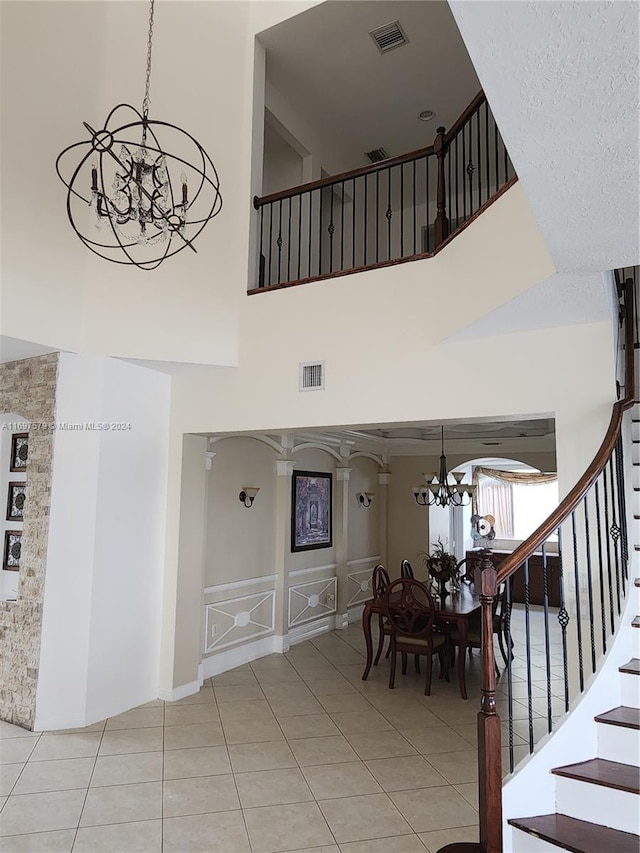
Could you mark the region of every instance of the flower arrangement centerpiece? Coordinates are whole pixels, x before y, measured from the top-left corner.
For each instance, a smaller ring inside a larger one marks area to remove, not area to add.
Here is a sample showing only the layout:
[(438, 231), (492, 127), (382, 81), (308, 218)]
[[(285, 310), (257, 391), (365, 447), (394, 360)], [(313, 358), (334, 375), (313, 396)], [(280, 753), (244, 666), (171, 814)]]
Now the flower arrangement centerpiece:
[(439, 537), (436, 543), (432, 543), (433, 549), (432, 554), (423, 554), (423, 561), (431, 580), (436, 584), (441, 601), (443, 601), (448, 593), (447, 583), (451, 583), (455, 588), (459, 587), (459, 572), (456, 557), (445, 550), (445, 545)]

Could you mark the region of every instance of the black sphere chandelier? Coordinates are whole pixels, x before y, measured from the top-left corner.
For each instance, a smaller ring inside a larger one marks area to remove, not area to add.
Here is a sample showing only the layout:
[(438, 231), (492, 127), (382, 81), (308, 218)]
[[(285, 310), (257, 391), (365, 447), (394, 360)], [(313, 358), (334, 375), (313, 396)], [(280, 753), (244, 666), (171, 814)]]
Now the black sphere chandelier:
[[(102, 128), (97, 130), (83, 121), (90, 138), (67, 146), (56, 159), (56, 171), (67, 188), (67, 213), (72, 227), (87, 248), (106, 260), (147, 270), (155, 269), (166, 259), (188, 247), (196, 253), (193, 242), (211, 219), (221, 211), (222, 203), (218, 175), (211, 159), (194, 137), (174, 124), (149, 118), (154, 1), (150, 0), (145, 89), (141, 112), (129, 104), (119, 104), (110, 111)], [(65, 168), (71, 160), (70, 152), (84, 154), (76, 167)], [(93, 213), (87, 216), (86, 205)]]

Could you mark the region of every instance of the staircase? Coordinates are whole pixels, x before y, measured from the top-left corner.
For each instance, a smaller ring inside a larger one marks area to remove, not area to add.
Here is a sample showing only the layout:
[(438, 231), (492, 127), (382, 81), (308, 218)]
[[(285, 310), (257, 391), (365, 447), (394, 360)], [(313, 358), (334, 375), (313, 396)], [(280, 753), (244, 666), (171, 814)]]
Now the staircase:
[(612, 708), (592, 717), (597, 730), (597, 757), (553, 768), (551, 772), (555, 786), (555, 812), (534, 817), (512, 818), (508, 821), (512, 828), (512, 853), (539, 853), (562, 850), (578, 853), (637, 853), (640, 849), (640, 616), (632, 614), (640, 614), (640, 559), (638, 553), (640, 549), (640, 406), (636, 402), (632, 417), (632, 510), (633, 522), (629, 530), (629, 543), (632, 583), (629, 593), (633, 610), (626, 609), (627, 621), (632, 630), (622, 626), (620, 639), (628, 638), (630, 660), (618, 667), (619, 693), (612, 695)]

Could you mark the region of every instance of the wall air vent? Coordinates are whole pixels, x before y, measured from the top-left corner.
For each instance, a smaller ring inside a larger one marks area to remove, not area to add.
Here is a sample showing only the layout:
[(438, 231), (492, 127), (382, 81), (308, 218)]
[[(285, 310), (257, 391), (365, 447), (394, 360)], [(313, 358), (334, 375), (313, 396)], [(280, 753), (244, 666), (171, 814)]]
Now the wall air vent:
[(396, 48), (408, 43), (409, 41), (398, 20), (396, 20), (372, 30), (369, 34), (376, 44), (381, 53), (385, 53)]
[(371, 163), (374, 163), (382, 161), (388, 158), (389, 156), (388, 152), (383, 148), (381, 147), (364, 153), (367, 158), (368, 158)]
[(309, 363), (301, 363), (299, 366), (299, 391), (324, 390), (324, 362), (311, 362)]

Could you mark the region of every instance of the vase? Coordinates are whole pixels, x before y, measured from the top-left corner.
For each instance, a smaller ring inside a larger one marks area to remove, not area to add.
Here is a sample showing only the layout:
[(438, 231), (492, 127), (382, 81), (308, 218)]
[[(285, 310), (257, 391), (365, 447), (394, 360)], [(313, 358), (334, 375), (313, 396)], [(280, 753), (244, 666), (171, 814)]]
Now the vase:
[(439, 580), (438, 585), (438, 592), (441, 604), (444, 604), (446, 598), (449, 594), (449, 591), (447, 587), (447, 582), (444, 580)]

